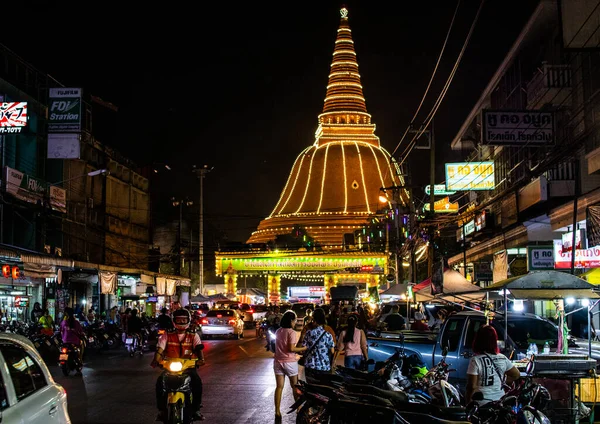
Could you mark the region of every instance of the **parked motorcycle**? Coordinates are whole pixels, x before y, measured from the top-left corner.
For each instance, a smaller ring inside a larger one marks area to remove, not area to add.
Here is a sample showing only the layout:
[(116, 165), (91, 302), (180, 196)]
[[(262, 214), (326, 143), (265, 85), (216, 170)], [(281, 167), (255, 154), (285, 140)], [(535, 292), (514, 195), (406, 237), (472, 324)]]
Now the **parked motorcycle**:
[(69, 376), (71, 371), (75, 371), (80, 374), (82, 370), (83, 365), (80, 359), (80, 348), (74, 344), (66, 343), (61, 345), (59, 357), (59, 365), (61, 368), (63, 375)]

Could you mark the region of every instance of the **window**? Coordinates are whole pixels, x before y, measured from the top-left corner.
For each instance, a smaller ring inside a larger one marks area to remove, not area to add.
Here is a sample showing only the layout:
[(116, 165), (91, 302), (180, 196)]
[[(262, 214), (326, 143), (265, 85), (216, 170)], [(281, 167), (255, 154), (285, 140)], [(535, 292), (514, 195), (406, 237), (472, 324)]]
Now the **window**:
[(471, 319), (470, 318), (465, 342), (465, 346), (467, 349), (471, 349), (474, 341), (475, 335), (480, 328), (485, 325), (485, 322), (482, 320)]
[(8, 407), (8, 401), (4, 382), (1, 375), (0, 376), (0, 412)]
[(212, 310), (208, 311), (206, 316), (209, 317), (219, 317), (219, 315), (222, 317), (231, 317), (235, 316), (233, 310)]
[(47, 385), (45, 377), (42, 370), (39, 365), (23, 348), (11, 343), (2, 343), (1, 348), (2, 354), (6, 362), (16, 394), (18, 400), (22, 400), (31, 394)]
[(443, 331), (443, 336), (441, 342), (441, 348), (448, 346), (448, 351), (453, 352), (458, 349), (464, 325), (464, 320), (460, 319), (450, 319), (447, 323)]

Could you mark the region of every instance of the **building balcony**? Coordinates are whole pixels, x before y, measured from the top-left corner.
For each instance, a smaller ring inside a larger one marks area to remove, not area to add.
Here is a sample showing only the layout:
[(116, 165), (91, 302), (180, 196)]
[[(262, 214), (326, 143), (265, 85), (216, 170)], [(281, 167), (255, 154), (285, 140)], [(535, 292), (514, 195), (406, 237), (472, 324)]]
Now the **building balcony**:
[(571, 93), (572, 81), (572, 74), (570, 65), (551, 65), (544, 62), (527, 85), (527, 105), (528, 109), (539, 109), (544, 106), (549, 104), (555, 106), (569, 106), (570, 102), (568, 98)]

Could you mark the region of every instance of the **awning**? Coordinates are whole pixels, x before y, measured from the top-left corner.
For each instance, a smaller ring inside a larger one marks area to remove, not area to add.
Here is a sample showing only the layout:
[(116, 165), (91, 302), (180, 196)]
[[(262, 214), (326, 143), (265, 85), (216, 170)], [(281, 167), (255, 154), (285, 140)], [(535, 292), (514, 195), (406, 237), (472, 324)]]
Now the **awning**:
[(594, 268), (578, 276), (591, 284), (596, 285), (600, 285), (600, 268)]
[[(406, 295), (408, 287), (408, 284), (404, 283), (400, 283), (402, 284), (394, 284), (388, 289), (379, 294), (381, 295), (379, 296), (397, 296)], [(416, 284), (413, 288), (414, 291), (414, 288), (418, 286)]]
[(429, 289), (431, 285), (431, 277), (413, 287), (417, 301), (420, 302), (432, 300), (433, 298), (453, 301), (458, 302), (483, 298), (483, 294), (477, 293), (481, 288), (467, 280), (462, 274), (452, 269), (446, 268), (443, 274), (443, 293), (436, 296), (432, 295)]
[(599, 298), (600, 296), (595, 290), (596, 286), (583, 279), (568, 273), (559, 271), (532, 271), (527, 274), (503, 280), (493, 284), (481, 290), (482, 292), (493, 291), (508, 290), (512, 297), (520, 299), (535, 300), (543, 300), (562, 299), (567, 297), (582, 298)]

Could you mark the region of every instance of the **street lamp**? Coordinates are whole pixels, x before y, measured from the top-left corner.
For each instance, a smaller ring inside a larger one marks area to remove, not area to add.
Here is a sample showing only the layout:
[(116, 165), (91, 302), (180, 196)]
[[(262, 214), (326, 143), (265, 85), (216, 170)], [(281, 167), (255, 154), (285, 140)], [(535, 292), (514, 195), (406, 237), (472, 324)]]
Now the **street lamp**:
[(110, 174), (108, 170), (106, 169), (98, 169), (100, 170), (96, 170), (74, 177), (54, 183), (50, 184), (52, 185), (56, 185), (60, 184), (80, 178), (88, 176), (91, 177), (97, 176), (103, 174), (109, 175)]

